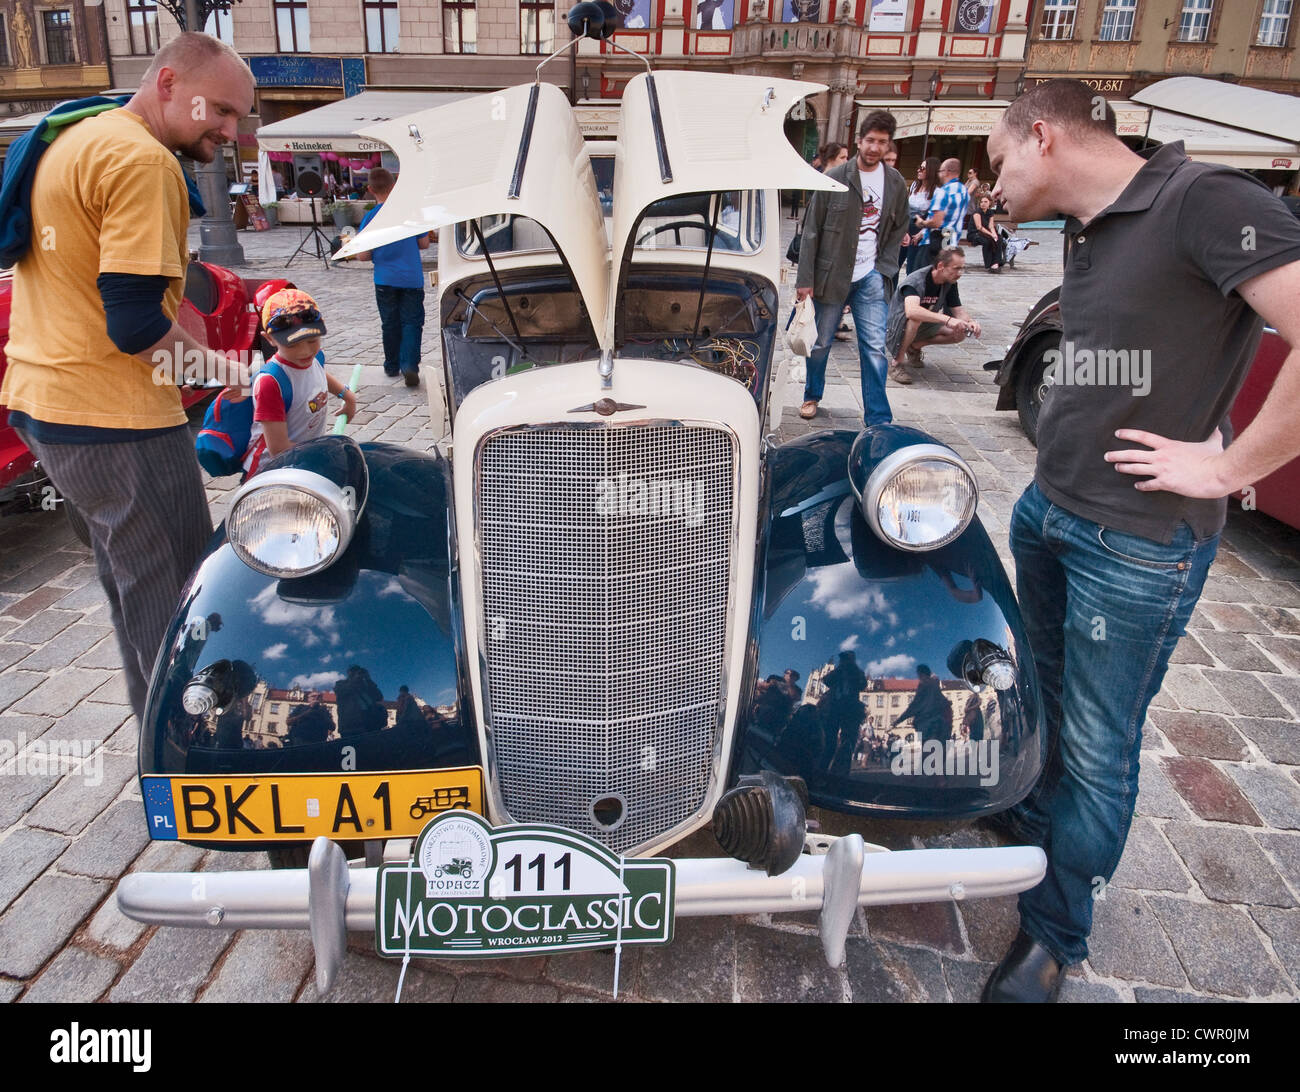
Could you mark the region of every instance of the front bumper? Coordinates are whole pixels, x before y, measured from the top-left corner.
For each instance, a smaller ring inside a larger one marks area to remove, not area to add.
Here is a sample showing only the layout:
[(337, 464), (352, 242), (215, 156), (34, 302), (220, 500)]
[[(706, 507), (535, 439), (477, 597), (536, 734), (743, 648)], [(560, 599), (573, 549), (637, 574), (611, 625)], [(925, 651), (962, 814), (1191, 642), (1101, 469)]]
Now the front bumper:
[[(828, 963), (835, 968), (843, 961), (848, 930), (857, 907), (1003, 896), (1035, 886), (1045, 874), (1046, 856), (1036, 847), (931, 849), (891, 852), (854, 836), (814, 840), (820, 852), (802, 855), (788, 872), (772, 877), (729, 858), (675, 859), (675, 917), (819, 911), (821, 936)], [(310, 929), (316, 954), (317, 985), (322, 993), (330, 988), (343, 961), (348, 931), (374, 931), (378, 868), (349, 866), (339, 846), (321, 837), (313, 845), (308, 869), (265, 872), (137, 873), (122, 878), (117, 895), (119, 908), (129, 917), (148, 924), (230, 930), (250, 928)], [(402, 860), (409, 851), (409, 842), (390, 843), (389, 857)]]

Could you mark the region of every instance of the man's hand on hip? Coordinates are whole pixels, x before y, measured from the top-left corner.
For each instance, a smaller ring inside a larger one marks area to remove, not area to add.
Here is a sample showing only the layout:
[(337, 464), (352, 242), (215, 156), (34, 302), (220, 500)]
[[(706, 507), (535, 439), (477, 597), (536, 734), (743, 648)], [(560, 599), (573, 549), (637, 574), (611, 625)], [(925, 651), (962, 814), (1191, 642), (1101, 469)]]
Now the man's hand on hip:
[(1150, 450), (1133, 449), (1105, 452), (1104, 459), (1114, 464), (1117, 472), (1151, 477), (1134, 483), (1139, 491), (1166, 491), (1191, 498), (1218, 499), (1232, 493), (1236, 487), (1222, 479), (1223, 436), (1217, 428), (1206, 441), (1197, 443), (1177, 441), (1141, 430), (1119, 429), (1114, 433), (1118, 439), (1146, 445)]

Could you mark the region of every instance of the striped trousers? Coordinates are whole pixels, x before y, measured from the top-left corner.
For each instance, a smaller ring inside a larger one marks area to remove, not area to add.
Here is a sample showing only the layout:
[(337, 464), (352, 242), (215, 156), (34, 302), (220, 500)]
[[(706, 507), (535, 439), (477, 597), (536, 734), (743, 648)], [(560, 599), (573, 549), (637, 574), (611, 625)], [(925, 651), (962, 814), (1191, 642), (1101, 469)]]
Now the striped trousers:
[(113, 624), (121, 652), (129, 700), (139, 724), (143, 726), (148, 684), (167, 627), (177, 608), (180, 592), (212, 535), (212, 523), (189, 428), (183, 427), (138, 441), (97, 444), (55, 444), (24, 438), (61, 494), (75, 506), (87, 524), (100, 580), (107, 596)]

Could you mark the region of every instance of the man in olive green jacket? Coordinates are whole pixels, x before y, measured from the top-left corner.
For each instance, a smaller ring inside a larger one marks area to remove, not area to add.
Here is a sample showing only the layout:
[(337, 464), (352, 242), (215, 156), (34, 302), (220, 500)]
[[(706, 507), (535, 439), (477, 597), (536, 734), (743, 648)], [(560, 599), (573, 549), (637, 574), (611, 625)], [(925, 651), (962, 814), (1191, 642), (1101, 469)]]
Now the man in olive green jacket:
[(808, 360), (802, 418), (814, 418), (824, 390), (826, 362), (846, 301), (852, 310), (860, 354), (864, 415), (867, 425), (887, 423), (892, 419), (885, 388), (888, 359), (885, 346), (886, 317), (898, 268), (899, 247), (908, 222), (907, 186), (900, 173), (881, 162), (895, 131), (895, 117), (886, 111), (872, 111), (861, 124), (856, 157), (826, 174), (849, 188), (844, 192), (815, 191), (807, 212), (800, 249), (796, 293), (797, 300), (813, 297), (818, 333), (816, 345)]

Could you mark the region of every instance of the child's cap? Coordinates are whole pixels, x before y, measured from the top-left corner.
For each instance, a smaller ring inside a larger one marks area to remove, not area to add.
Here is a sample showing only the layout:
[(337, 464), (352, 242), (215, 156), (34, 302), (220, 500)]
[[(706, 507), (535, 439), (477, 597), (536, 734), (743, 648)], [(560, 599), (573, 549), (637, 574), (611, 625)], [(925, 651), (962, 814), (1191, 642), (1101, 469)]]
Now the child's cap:
[(327, 331), (321, 314), (314, 300), (306, 292), (289, 287), (276, 292), (265, 301), (262, 308), (263, 327), (276, 342), (283, 345), (292, 345), (309, 338), (325, 335)]

